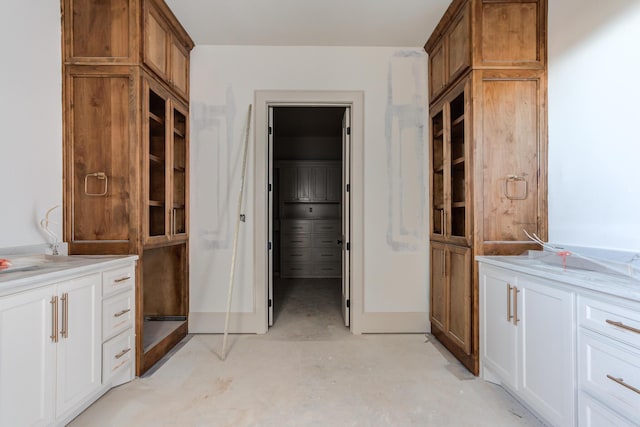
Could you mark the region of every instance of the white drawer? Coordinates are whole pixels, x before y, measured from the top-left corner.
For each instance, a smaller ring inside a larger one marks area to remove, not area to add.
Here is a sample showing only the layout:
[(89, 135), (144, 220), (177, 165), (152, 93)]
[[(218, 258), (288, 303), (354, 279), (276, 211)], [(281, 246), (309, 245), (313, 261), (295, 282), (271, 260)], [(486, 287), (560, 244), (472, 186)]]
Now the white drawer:
[(591, 333), (583, 329), (579, 333), (579, 353), (578, 380), (581, 389), (587, 391), (613, 409), (630, 417), (635, 417), (634, 421), (640, 423), (640, 352), (632, 347), (617, 343), (611, 339)]
[(592, 398), (587, 393), (580, 393), (579, 400), (579, 426), (584, 427), (632, 427), (637, 426), (637, 424), (633, 424), (628, 420), (622, 417), (605, 406)]
[(283, 248), (292, 247), (300, 248), (307, 247), (311, 247), (311, 239), (309, 234), (284, 234), (281, 243)]
[(312, 260), (320, 262), (339, 262), (341, 259), (341, 253), (340, 249), (324, 248), (315, 248), (312, 253)]
[(284, 233), (307, 233), (311, 232), (312, 227), (311, 223), (313, 222), (310, 220), (282, 220), (282, 229)]
[(285, 262), (291, 262), (295, 263), (296, 262), (309, 261), (312, 259), (311, 248), (306, 248), (286, 247), (288, 248), (283, 248), (282, 253), (282, 260)]
[(341, 225), (340, 221), (330, 220), (317, 220), (313, 222), (312, 229), (313, 233), (324, 233), (336, 235), (341, 235)]
[(320, 263), (320, 262), (313, 265), (313, 269), (312, 272), (314, 276), (335, 277), (341, 275), (341, 264), (333, 262), (334, 263)]
[(105, 340), (120, 333), (120, 332), (133, 326), (134, 318), (134, 308), (135, 304), (133, 292), (125, 292), (127, 293), (118, 294), (103, 300), (103, 323), (103, 340)]
[(102, 273), (103, 292), (103, 296), (112, 294), (119, 291), (132, 288), (135, 283), (135, 268), (133, 264), (131, 265), (125, 266), (106, 271)]
[(586, 297), (579, 297), (578, 301), (579, 313), (579, 325), (588, 328), (633, 346), (640, 348), (640, 308), (636, 311), (626, 307)]
[[(109, 383), (115, 376), (124, 374), (127, 381), (133, 378), (133, 372), (135, 353), (135, 336), (132, 328), (108, 341), (103, 344), (103, 383)], [(124, 372), (128, 370), (128, 374)]]
[(338, 241), (338, 237), (334, 235), (328, 234), (313, 234), (312, 237), (312, 247), (317, 248), (340, 248)]

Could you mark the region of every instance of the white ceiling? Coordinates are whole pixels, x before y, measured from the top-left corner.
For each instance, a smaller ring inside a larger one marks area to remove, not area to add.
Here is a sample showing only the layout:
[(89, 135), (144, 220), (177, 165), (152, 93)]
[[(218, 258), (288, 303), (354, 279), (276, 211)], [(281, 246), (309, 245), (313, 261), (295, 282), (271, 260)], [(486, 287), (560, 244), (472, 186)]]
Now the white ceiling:
[(329, 46), (375, 46), (422, 47), (452, 0), (165, 0), (197, 45)]

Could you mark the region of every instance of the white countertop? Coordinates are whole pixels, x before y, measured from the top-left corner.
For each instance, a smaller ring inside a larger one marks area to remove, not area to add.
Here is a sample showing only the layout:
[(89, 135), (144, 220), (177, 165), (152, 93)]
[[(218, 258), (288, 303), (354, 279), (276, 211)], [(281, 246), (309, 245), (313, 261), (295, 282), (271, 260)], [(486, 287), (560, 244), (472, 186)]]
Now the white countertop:
[(640, 302), (640, 281), (627, 276), (570, 268), (565, 269), (561, 266), (549, 264), (524, 256), (476, 256), (478, 262), (505, 268), (535, 276), (590, 290), (620, 297)]
[(2, 257), (11, 261), (12, 267), (6, 270), (0, 270), (0, 297), (45, 285), (69, 277), (106, 269), (121, 264), (125, 261), (134, 261), (138, 259), (137, 255), (116, 256), (112, 255), (87, 255), (57, 256), (41, 254), (33, 255), (3, 255)]

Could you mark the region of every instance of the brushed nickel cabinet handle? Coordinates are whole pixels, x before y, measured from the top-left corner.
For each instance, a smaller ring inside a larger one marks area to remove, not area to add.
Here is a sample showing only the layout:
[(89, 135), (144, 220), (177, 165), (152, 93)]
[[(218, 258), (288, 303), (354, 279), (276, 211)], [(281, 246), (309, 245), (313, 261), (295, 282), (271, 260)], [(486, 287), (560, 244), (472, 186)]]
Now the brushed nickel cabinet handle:
[(131, 279), (131, 275), (128, 275), (114, 280), (114, 283), (118, 284), (119, 283), (125, 282)]
[(68, 306), (69, 302), (68, 293), (64, 293), (60, 299), (62, 302), (62, 328), (60, 332), (62, 338), (68, 338)]
[(614, 377), (611, 375), (607, 374), (606, 377), (620, 385), (638, 394), (640, 394), (640, 389), (637, 388), (625, 383), (623, 378), (618, 378)]
[(52, 333), (50, 337), (53, 343), (58, 343), (58, 335), (57, 331), (58, 327), (58, 296), (53, 296), (50, 302), (52, 306)]
[(520, 320), (518, 317), (518, 298), (517, 296), (520, 291), (517, 287), (513, 286), (514, 294), (514, 309), (513, 322), (517, 327), (517, 325)]
[(119, 353), (114, 356), (116, 357), (114, 358), (119, 359), (129, 352), (132, 349), (130, 348), (126, 348), (128, 349), (124, 349)]
[(512, 287), (508, 282), (507, 285), (507, 321), (510, 323), (513, 317), (511, 313), (511, 295)]
[(125, 314), (131, 311), (131, 309), (127, 308), (128, 309), (124, 309), (119, 312), (114, 314), (114, 317), (120, 317)]
[(619, 321), (615, 321), (608, 319), (606, 319), (606, 323), (635, 333), (640, 334), (640, 329), (635, 328), (627, 325)]

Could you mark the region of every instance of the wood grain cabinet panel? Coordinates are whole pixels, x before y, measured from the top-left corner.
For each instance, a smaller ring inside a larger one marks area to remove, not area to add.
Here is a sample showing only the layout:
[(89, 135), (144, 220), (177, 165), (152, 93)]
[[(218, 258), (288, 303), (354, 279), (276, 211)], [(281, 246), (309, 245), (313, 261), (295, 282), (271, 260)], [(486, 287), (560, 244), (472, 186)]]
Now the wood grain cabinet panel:
[(424, 47), (429, 55), (430, 119), (430, 187), (431, 291), (432, 333), (476, 376), (479, 371), (478, 277), (477, 266), (469, 261), (478, 255), (517, 255), (536, 246), (526, 237), (525, 230), (547, 239), (547, 161), (546, 0), (453, 0)]
[[(189, 231), (189, 56), (194, 43), (163, 0), (62, 0), (63, 31), (64, 179), (64, 231), (70, 254), (138, 254), (140, 262), (135, 280), (138, 298), (135, 311), (136, 373), (140, 375), (166, 354), (187, 333), (188, 299), (188, 267), (186, 263)], [(148, 346), (144, 345), (145, 319), (151, 316), (174, 321), (178, 326), (166, 328), (167, 334)]]
[[(79, 63), (88, 61), (110, 63), (125, 63), (135, 61), (137, 41), (131, 34), (135, 31), (136, 19), (136, 6), (137, 0), (113, 0), (109, 1), (93, 0), (64, 0), (64, 10), (73, 12), (64, 17), (64, 34), (63, 53), (65, 61)], [(90, 33), (91, 37), (83, 36)]]

